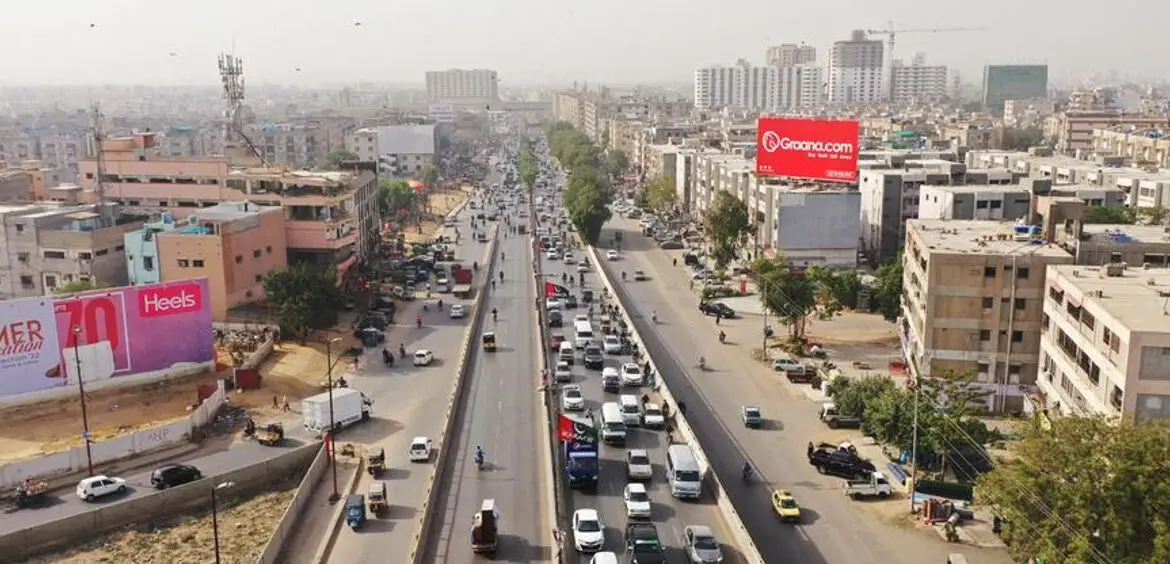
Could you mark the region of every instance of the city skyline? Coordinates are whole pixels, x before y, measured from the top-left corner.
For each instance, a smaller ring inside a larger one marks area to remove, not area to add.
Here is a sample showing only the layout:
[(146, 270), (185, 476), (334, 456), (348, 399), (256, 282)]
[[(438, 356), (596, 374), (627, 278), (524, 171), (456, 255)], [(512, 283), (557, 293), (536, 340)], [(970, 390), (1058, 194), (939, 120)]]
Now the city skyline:
[[(1144, 16), (1125, 23), (1095, 20), (1090, 14), (1069, 13), (1063, 26), (1038, 34), (1030, 22), (1041, 21), (1056, 5), (1051, 1), (1020, 5), (992, 0), (964, 18), (928, 16), (906, 1), (875, 6), (855, 0), (804, 9), (797, 21), (783, 7), (756, 0), (740, 0), (713, 19), (709, 7), (652, 0), (632, 6), (608, 0), (566, 9), (525, 0), (504, 0), (488, 7), (456, 6), (453, 2), (407, 3), (390, 7), (359, 0), (324, 7), (301, 0), (236, 5), (214, 0), (194, 6), (137, 6), (126, 0), (95, 6), (67, 0), (51, 5), (24, 3), (7, 9), (6, 21), (12, 24), (0, 40), (8, 52), (29, 52), (29, 45), (39, 44), (37, 57), (13, 58), (0, 81), (2, 85), (40, 85), (135, 84), (194, 85), (215, 83), (214, 56), (231, 51), (249, 62), (248, 77), (257, 84), (330, 85), (368, 81), (421, 85), (426, 71), (454, 68), (490, 68), (499, 71), (502, 84), (567, 84), (577, 81), (612, 84), (685, 82), (695, 68), (732, 62), (743, 56), (762, 63), (767, 46), (806, 42), (824, 57), (833, 41), (847, 38), (851, 29), (884, 29), (892, 19), (898, 29), (963, 27), (985, 29), (959, 34), (899, 34), (895, 58), (908, 60), (918, 52), (974, 81), (985, 64), (1048, 63), (1056, 80), (1075, 80), (1090, 73), (1149, 77), (1170, 75), (1170, 59), (1153, 46), (1158, 16), (1170, 16), (1170, 5), (1141, 6)], [(1091, 40), (1112, 34), (1133, 38), (1123, 46)], [(641, 22), (662, 20), (667, 15), (673, 25), (647, 31)], [(1122, 0), (1119, 11), (1140, 7), (1135, 0)], [(409, 21), (435, 22), (433, 26), (402, 25)], [(1128, 56), (1134, 50), (1150, 53), (1141, 59)], [(1011, 20), (996, 19), (996, 13), (1013, 13)], [(850, 13), (849, 20), (833, 17), (840, 12)]]

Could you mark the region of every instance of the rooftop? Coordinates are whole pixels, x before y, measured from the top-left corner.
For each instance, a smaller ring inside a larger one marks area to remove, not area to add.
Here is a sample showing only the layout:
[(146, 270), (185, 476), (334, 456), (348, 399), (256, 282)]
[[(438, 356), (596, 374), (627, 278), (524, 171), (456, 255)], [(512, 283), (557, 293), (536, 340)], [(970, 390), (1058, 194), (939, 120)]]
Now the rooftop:
[(380, 126), (376, 128), (378, 138), (377, 143), (378, 150), (384, 154), (432, 154), (436, 153), (435, 140), (435, 125), (395, 125), (393, 126)]
[(242, 218), (255, 216), (268, 211), (281, 210), (279, 206), (263, 206), (246, 201), (242, 202), (224, 202), (211, 207), (201, 209), (191, 214), (199, 220), (218, 221), (229, 221)]
[(1170, 235), (1164, 227), (1148, 225), (1108, 224), (1088, 224), (1083, 226), (1083, 232), (1082, 244), (1089, 243), (1103, 245), (1123, 246), (1129, 244), (1170, 243)]
[[(952, 185), (936, 185), (928, 184), (922, 188), (959, 194), (972, 193), (1021, 193), (1028, 192), (1030, 188), (1017, 184), (974, 184)], [(1084, 191), (1101, 192), (1121, 192), (1120, 188), (1089, 185), (1073, 185), (1059, 184), (1052, 187), (1054, 194), (1066, 194)]]
[[(1170, 333), (1170, 269), (1146, 269), (1127, 267), (1118, 277), (1104, 276), (1103, 267), (1068, 265), (1049, 266), (1051, 273), (1061, 278), (1060, 285), (1065, 290), (1075, 288), (1083, 294), (1082, 303), (1094, 303), (1133, 332)], [(1161, 315), (1151, 312), (1153, 308), (1161, 309)], [(1050, 273), (1049, 280), (1056, 280)]]
[(1018, 225), (1015, 221), (966, 220), (911, 219), (907, 223), (907, 231), (917, 233), (928, 253), (1033, 256), (1056, 258), (1069, 257), (1068, 253), (1056, 245), (1040, 243), (1039, 226)]

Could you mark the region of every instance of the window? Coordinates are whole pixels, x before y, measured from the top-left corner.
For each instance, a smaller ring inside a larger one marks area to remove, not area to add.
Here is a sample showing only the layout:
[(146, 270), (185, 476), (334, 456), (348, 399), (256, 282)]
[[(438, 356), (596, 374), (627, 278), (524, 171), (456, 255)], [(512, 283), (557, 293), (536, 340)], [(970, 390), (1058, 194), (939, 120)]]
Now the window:
[(114, 248), (115, 252), (120, 252), (124, 251), (125, 247), (124, 245), (116, 245)]
[(254, 258), (260, 258), (262, 254), (262, 252), (260, 249), (256, 249), (253, 253)]
[(154, 257), (151, 257), (143, 257), (142, 261), (144, 270), (148, 271), (152, 271), (154, 268)]
[(45, 275), (44, 280), (44, 284), (46, 288), (52, 289), (58, 287), (58, 278), (54, 275)]
[(185, 268), (189, 267), (189, 261), (186, 259), (178, 259), (177, 262), (178, 266), (182, 268)]
[(92, 252), (86, 251), (81, 251), (77, 253), (77, 258), (81, 260), (91, 260), (93, 256)]
[(254, 281), (258, 283), (260, 283), (262, 280), (262, 275), (258, 274), (254, 276)]
[(1064, 292), (1058, 289), (1054, 286), (1049, 286), (1049, 297), (1059, 305), (1063, 304)]
[(204, 265), (204, 261), (202, 260), (197, 259), (192, 261), (192, 263), (193, 267), (198, 268), (202, 268)]
[(989, 372), (990, 368), (989, 363), (985, 362), (977, 362), (977, 373), (981, 374), (985, 374)]
[(1014, 302), (1014, 308), (1019, 311), (1025, 310), (1026, 306), (1026, 302), (1024, 298), (1016, 298)]
[(24, 231), (24, 227), (26, 227), (22, 224), (16, 224), (15, 227), (17, 233), (23, 233)]
[(987, 297), (983, 297), (982, 300), (982, 309), (991, 309), (994, 304), (993, 298)]
[(271, 245), (267, 246), (266, 247), (266, 251), (269, 255), (270, 254), (273, 252), (273, 249)]
[(1112, 333), (1111, 330), (1107, 327), (1103, 327), (1102, 331), (1101, 342), (1107, 345), (1111, 342)]
[(107, 249), (99, 249), (101, 250), (97, 250), (94, 254), (96, 256), (104, 256), (108, 254), (109, 250)]
[(985, 342), (990, 340), (991, 334), (990, 330), (979, 330), (979, 340)]
[(1012, 331), (1011, 337), (1011, 341), (1015, 343), (1019, 343), (1023, 341), (1023, 331)]
[(17, 255), (18, 261), (22, 263), (27, 263), (30, 259), (30, 252), (18, 252)]
[(984, 268), (984, 278), (995, 278), (997, 273), (995, 266), (988, 266)]
[(1017, 279), (1028, 279), (1030, 272), (1029, 267), (1019, 267), (1017, 270)]
[(242, 255), (236, 255), (235, 258), (235, 262), (238, 264), (242, 263), (243, 258)]
[(22, 275), (20, 278), (22, 288), (27, 289), (31, 289), (35, 288), (35, 284), (32, 276)]
[(66, 253), (63, 251), (51, 251), (47, 250), (43, 252), (43, 258), (48, 259), (62, 259), (66, 258)]

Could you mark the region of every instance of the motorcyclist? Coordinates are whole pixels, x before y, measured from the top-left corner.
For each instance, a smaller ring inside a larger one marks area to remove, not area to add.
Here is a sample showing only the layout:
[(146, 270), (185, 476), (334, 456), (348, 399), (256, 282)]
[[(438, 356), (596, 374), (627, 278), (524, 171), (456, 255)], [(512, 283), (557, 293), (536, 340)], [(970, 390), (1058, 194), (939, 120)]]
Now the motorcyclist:
[(406, 357), (406, 351), (405, 347), (403, 343), (400, 343), (398, 350), (400, 358), (405, 359)]
[(473, 271), (478, 271), (478, 262), (473, 262)]
[(478, 445), (476, 445), (473, 455), (475, 462), (477, 466), (482, 466), (485, 458), (485, 454), (482, 448)]
[(626, 279), (626, 273), (627, 272), (623, 271), (621, 273), (621, 278), (624, 282)]
[(421, 316), (416, 316), (416, 326), (419, 328), (423, 327), (422, 326), (422, 320)]
[(563, 272), (562, 275), (562, 282), (567, 282), (568, 278), (568, 274), (565, 272)]
[(706, 360), (704, 356), (700, 354), (698, 358), (698, 365), (700, 369), (705, 369), (706, 367)]
[(684, 417), (686, 414), (686, 406), (685, 402), (681, 401), (677, 401), (677, 406), (679, 413), (683, 415)]
[(745, 461), (742, 468), (742, 476), (745, 481), (751, 478), (753, 473), (753, 469), (749, 461)]
[(499, 272), (499, 277), (502, 282), (504, 278), (504, 272), (502, 271)]
[(658, 321), (658, 319), (656, 311), (653, 311), (652, 314), (652, 321), (653, 323), (657, 323)]
[(724, 343), (726, 338), (726, 334), (724, 331), (720, 331), (718, 336), (719, 338), (720, 343)]
[(501, 254), (501, 261), (504, 261), (506, 258), (506, 253), (502, 251)]
[(491, 283), (492, 288), (495, 289), (496, 287), (496, 281), (494, 280), (492, 280)]
[(496, 308), (493, 308), (491, 312), (493, 318), (493, 322), (497, 321), (498, 317), (498, 312)]

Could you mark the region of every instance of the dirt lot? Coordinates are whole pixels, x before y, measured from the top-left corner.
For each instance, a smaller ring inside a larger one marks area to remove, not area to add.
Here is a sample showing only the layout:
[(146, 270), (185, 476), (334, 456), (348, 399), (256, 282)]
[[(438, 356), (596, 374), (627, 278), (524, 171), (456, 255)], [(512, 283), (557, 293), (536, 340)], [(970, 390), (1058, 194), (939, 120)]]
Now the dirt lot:
[[(446, 190), (433, 193), (428, 197), (431, 211), (438, 216), (444, 217), (469, 197), (469, 193), (462, 190)], [(435, 238), (442, 228), (441, 222), (429, 221), (423, 221), (419, 229), (410, 228), (405, 230), (405, 238), (408, 243), (429, 241)]]
[[(212, 531), (212, 520), (208, 512), (201, 512), (114, 533), (105, 538), (67, 552), (32, 560), (29, 564), (119, 564), (124, 563), (147, 564), (203, 564), (214, 560), (214, 543)], [(290, 481), (277, 489), (219, 509), (219, 533), (222, 561), (227, 564), (236, 563), (254, 563), (296, 492), (296, 481)]]

